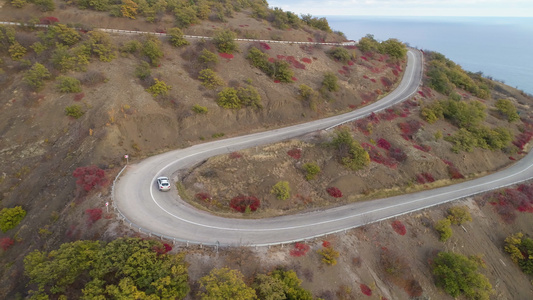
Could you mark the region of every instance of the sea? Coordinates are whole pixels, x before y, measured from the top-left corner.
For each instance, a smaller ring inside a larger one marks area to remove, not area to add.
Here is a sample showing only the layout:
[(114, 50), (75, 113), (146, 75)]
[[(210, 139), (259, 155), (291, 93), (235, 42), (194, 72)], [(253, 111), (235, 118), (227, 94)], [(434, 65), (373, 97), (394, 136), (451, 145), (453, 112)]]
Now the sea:
[(349, 40), (357, 40), (371, 33), (375, 39), (382, 41), (391, 38), (395, 38), (411, 46), (419, 49), (435, 51), (443, 54), (466, 70), (473, 72), (481, 72), (485, 77), (489, 77), (533, 95), (533, 18), (517, 17), (388, 17), (362, 16), (324, 16), (328, 20), (330, 27), (334, 30), (343, 32)]

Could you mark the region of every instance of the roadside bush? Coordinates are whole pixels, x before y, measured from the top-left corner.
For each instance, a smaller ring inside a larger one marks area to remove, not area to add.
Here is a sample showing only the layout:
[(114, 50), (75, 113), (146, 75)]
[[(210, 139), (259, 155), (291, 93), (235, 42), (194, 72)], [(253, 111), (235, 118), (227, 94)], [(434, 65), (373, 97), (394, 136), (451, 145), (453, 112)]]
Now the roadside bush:
[(11, 229), (15, 228), (22, 220), (26, 215), (26, 211), (20, 206), (15, 206), (17, 207), (9, 208), (3, 208), (0, 212), (0, 230), (2, 230), (2, 232), (6, 232)]
[(141, 50), (143, 55), (145, 55), (150, 61), (151, 65), (155, 67), (159, 65), (160, 60), (163, 56), (163, 53), (161, 49), (161, 41), (155, 37), (153, 36), (148, 36), (146, 40), (144, 42)]
[(84, 115), (84, 113), (80, 105), (75, 104), (73, 105), (72, 105), (65, 107), (65, 115), (72, 117), (76, 119), (77, 119)]
[(154, 78), (154, 84), (147, 89), (147, 91), (155, 97), (159, 95), (168, 95), (169, 90), (172, 88), (172, 87), (168, 85), (163, 81), (161, 81), (156, 78)]
[(204, 69), (199, 72), (199, 76), (198, 79), (202, 81), (202, 85), (208, 89), (215, 89), (219, 87), (220, 86), (224, 85), (224, 82), (221, 77), (218, 76), (213, 70), (209, 69)]
[(99, 31), (90, 31), (89, 34), (89, 41), (85, 42), (85, 46), (90, 49), (91, 55), (98, 57), (99, 60), (105, 62), (110, 62), (116, 57), (115, 53), (116, 49), (110, 38), (109, 34)]
[(271, 190), (271, 193), (275, 195), (277, 199), (282, 200), (288, 200), (290, 197), (290, 189), (289, 182), (287, 181), (280, 181), (274, 185)]
[(401, 42), (396, 39), (388, 39), (388, 40), (381, 42), (378, 48), (378, 51), (383, 54), (387, 54), (387, 55), (395, 60), (400, 60), (406, 57), (407, 51), (407, 47)]
[(341, 190), (336, 187), (328, 187), (326, 190), (329, 195), (335, 198), (339, 198), (343, 196)]
[(406, 234), (406, 230), (405, 226), (401, 221), (397, 220), (396, 220), (392, 222), (391, 225), (395, 232), (402, 236)]
[(33, 89), (37, 91), (41, 89), (44, 85), (44, 80), (51, 78), (51, 74), (45, 66), (39, 63), (35, 63), (30, 70), (29, 70), (24, 74), (23, 81)]
[(450, 220), (451, 224), (457, 225), (461, 225), (465, 223), (465, 222), (469, 222), (472, 221), (472, 218), (467, 206), (455, 206), (448, 209), (448, 217), (446, 217)]
[(505, 251), (510, 254), (512, 260), (520, 267), (523, 272), (529, 275), (533, 275), (533, 239), (526, 237), (520, 232), (509, 236), (505, 240)]
[(306, 172), (306, 173), (305, 177), (307, 181), (315, 179), (317, 175), (321, 172), (321, 169), (316, 163), (312, 162), (311, 163), (307, 163), (303, 165), (303, 167)]
[(496, 107), (500, 113), (504, 115), (510, 123), (511, 122), (518, 121), (520, 118), (514, 105), (509, 99), (499, 99), (496, 104)]
[(235, 89), (231, 87), (227, 87), (222, 90), (222, 91), (218, 93), (217, 100), (217, 104), (221, 107), (231, 109), (237, 109), (241, 108), (241, 104), (239, 98)]
[(328, 51), (327, 50), (327, 54), (332, 58), (335, 60), (345, 63), (346, 63), (352, 59), (353, 58), (349, 51), (347, 49), (340, 47), (335, 47)]
[(235, 43), (235, 38), (237, 37), (235, 33), (229, 30), (220, 30), (216, 32), (215, 32), (213, 37), (213, 41), (218, 51), (222, 53), (226, 53), (231, 54), (237, 51), (238, 50), (238, 46), (236, 42)]
[(325, 265), (333, 266), (337, 264), (337, 258), (340, 256), (338, 251), (336, 251), (333, 247), (329, 246), (330, 247), (324, 247), (316, 252), (320, 255), (321, 255), (322, 259), (321, 259), (323, 263), (327, 264)]
[(477, 259), (450, 252), (440, 252), (433, 262), (433, 269), (432, 271), (435, 276), (437, 286), (442, 287), (447, 293), (453, 297), (458, 297), (462, 295), (467, 299), (486, 300), (490, 299), (490, 294), (492, 290), (492, 286), (486, 277), (478, 271), (480, 264)]
[(230, 207), (235, 210), (239, 212), (244, 213), (248, 211), (254, 212), (255, 211), (259, 208), (261, 203), (259, 199), (253, 196), (250, 196), (240, 195), (231, 199), (230, 203)]
[(197, 22), (196, 11), (193, 6), (183, 6), (174, 10), (176, 26), (180, 28), (186, 28), (193, 24)]
[(105, 173), (105, 171), (101, 169), (96, 166), (87, 166), (85, 167), (79, 167), (75, 169), (72, 175), (73, 177), (77, 178), (76, 183), (79, 188), (81, 188), (87, 192), (91, 191), (93, 188), (100, 187), (107, 183), (107, 179)]
[(78, 79), (66, 76), (60, 76), (56, 79), (58, 80), (57, 88), (60, 92), (65, 93), (80, 93), (81, 91), (81, 84), (79, 80)]
[(326, 18), (322, 17), (321, 18), (315, 17), (309, 14), (306, 14), (301, 16), (301, 20), (306, 24), (311, 27), (327, 32), (332, 32), (332, 31)]
[(290, 149), (287, 153), (289, 156), (297, 160), (301, 158), (301, 149), (297, 148), (292, 148), (294, 149)]
[(142, 48), (142, 44), (137, 40), (131, 40), (125, 43), (124, 44), (124, 45), (120, 47), (119, 51), (124, 53), (128, 53), (132, 54), (136, 52)]
[(194, 104), (192, 108), (193, 112), (194, 112), (198, 114), (207, 114), (208, 112), (208, 111), (207, 107), (201, 106), (197, 104)]
[(337, 149), (337, 154), (340, 159), (341, 163), (347, 167), (355, 171), (359, 170), (367, 166), (370, 162), (370, 157), (367, 151), (353, 138), (348, 130), (336, 130), (336, 135), (333, 139), (331, 145)]
[(185, 46), (191, 44), (183, 37), (183, 33), (180, 28), (173, 27), (175, 28), (171, 28), (168, 32), (169, 37), (170, 36), (169, 40), (171, 45), (175, 47), (180, 47)]
[(324, 74), (324, 77), (322, 83), (322, 88), (326, 89), (328, 91), (333, 92), (338, 90), (339, 88), (338, 82), (337, 84), (338, 79), (336, 75), (330, 72), (328, 72)]
[(438, 221), (435, 225), (435, 229), (440, 235), (439, 241), (444, 242), (446, 241), (451, 237), (453, 233), (451, 227), (451, 223), (450, 219), (446, 218)]
[(304, 243), (298, 243), (298, 242), (294, 244), (294, 248), (290, 250), (290, 255), (294, 257), (298, 257), (305, 256), (310, 249), (310, 246)]

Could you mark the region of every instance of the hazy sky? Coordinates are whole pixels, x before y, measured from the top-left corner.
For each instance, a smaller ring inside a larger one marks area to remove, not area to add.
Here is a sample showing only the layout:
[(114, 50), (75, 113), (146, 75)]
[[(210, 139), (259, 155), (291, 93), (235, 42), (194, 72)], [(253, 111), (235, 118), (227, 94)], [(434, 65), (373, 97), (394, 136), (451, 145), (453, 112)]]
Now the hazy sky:
[(314, 16), (341, 15), (362, 15), (405, 16), (510, 16), (533, 17), (533, 0), (297, 0), (281, 1), (267, 0), (270, 7), (279, 7), (286, 11), (290, 11), (299, 14), (310, 14)]

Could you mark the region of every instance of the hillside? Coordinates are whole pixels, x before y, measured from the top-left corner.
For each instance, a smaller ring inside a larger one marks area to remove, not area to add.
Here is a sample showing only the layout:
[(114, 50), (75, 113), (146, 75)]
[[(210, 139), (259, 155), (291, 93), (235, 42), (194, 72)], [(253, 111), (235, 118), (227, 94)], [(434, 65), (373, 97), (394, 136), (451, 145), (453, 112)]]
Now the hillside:
[[(342, 34), (331, 30), (324, 19), (296, 15), (268, 8), (264, 1), (196, 1), (192, 15), (188, 5), (181, 1), (144, 2), (71, 1), (5, 1), (0, 12), (0, 20), (29, 23), (28, 27), (0, 26), (0, 159), (1, 163), (0, 196), (2, 208), (22, 207), (27, 213), (19, 225), (2, 233), (2, 269), (0, 294), (8, 298), (27, 295), (29, 278), (24, 275), (23, 257), (34, 250), (50, 251), (69, 241), (91, 240), (107, 242), (123, 236), (139, 236), (105, 210), (104, 202), (109, 201), (109, 184), (125, 162), (124, 154), (128, 154), (130, 163), (165, 151), (215, 139), (300, 123), (348, 111), (374, 101), (395, 87), (405, 65), (404, 45), (396, 41), (378, 42), (368, 37), (358, 46), (340, 47), (316, 44), (303, 45), (262, 42), (233, 42), (234, 38), (333, 43), (346, 41)], [(351, 143), (333, 148), (325, 146), (334, 136), (321, 133), (298, 140), (213, 158), (192, 171), (183, 184), (191, 202), (201, 193), (209, 194), (209, 209), (234, 217), (242, 215), (227, 206), (233, 196), (253, 190), (265, 203), (254, 217), (269, 216), (325, 207), (380, 196), (452, 183), (451, 165), (468, 179), (503, 168), (521, 157), (531, 136), (529, 108), (532, 98), (506, 86), (463, 72), (443, 57), (428, 52), (426, 65), (427, 81), (418, 95), (392, 110), (346, 126), (353, 137), (369, 154), (367, 163), (355, 172), (341, 165)], [(248, 284), (257, 272), (266, 272), (279, 265), (293, 269), (314, 296), (328, 299), (360, 297), (355, 288), (362, 282), (389, 299), (405, 299), (404, 292), (393, 287), (380, 271), (376, 253), (367, 236), (373, 236), (375, 247), (394, 245), (406, 253), (418, 253), (408, 265), (428, 296), (445, 297), (431, 280), (426, 262), (431, 251), (468, 244), (471, 235), (459, 233), (447, 244), (438, 243), (430, 222), (442, 213), (440, 208), (420, 214), (430, 221), (417, 216), (405, 219), (410, 233), (408, 242), (375, 233), (382, 223), (331, 238), (334, 247), (341, 250), (340, 264), (334, 267), (321, 266), (316, 253), (300, 259), (291, 257), (286, 249), (225, 249), (220, 253), (177, 245), (172, 253), (183, 252), (189, 265), (189, 298), (193, 299), (200, 288), (197, 280), (215, 267), (229, 266), (243, 272)], [(495, 283), (497, 275), (488, 276), (501, 298), (531, 294), (527, 277), (501, 253), (504, 237), (532, 226), (524, 212), (513, 225), (502, 224), (492, 210), (469, 201), (474, 221), (466, 229), (488, 247), (484, 253), (491, 272), (501, 274), (500, 259), (508, 272), (501, 285)], [(464, 116), (450, 118), (448, 99), (458, 96), (463, 103), (483, 102), (484, 117), (476, 124), (495, 130), (482, 134), (459, 122)], [(288, 181), (293, 192), (290, 201), (281, 201), (269, 192), (278, 181)], [(496, 107), (498, 99), (507, 99), (520, 113), (520, 120), (509, 121)], [(173, 38), (148, 35), (107, 34), (92, 28), (109, 28), (173, 34)], [(305, 162), (315, 162), (322, 170), (317, 178), (307, 182), (302, 167)], [(69, 298), (79, 298), (83, 279), (68, 288)], [(345, 197), (330, 199), (325, 188), (338, 187)], [(183, 34), (216, 37), (227, 44), (215, 40), (183, 39)], [(331, 279), (318, 286), (316, 271)], [(137, 18), (125, 18), (121, 5), (131, 5), (125, 10)], [(497, 224), (502, 229), (495, 233), (484, 224)], [(286, 154), (293, 149), (302, 156), (296, 159)], [(36, 22), (52, 24), (47, 28), (32, 27)], [(476, 247), (467, 248), (465, 254), (478, 254)], [(257, 256), (262, 265), (247, 263)], [(508, 128), (509, 137), (495, 128)], [(319, 241), (310, 244), (313, 250), (320, 248)], [(233, 176), (216, 176), (230, 170)], [(91, 176), (74, 178), (85, 171)], [(366, 244), (353, 252), (354, 245)], [(94, 169), (76, 169), (96, 165)]]

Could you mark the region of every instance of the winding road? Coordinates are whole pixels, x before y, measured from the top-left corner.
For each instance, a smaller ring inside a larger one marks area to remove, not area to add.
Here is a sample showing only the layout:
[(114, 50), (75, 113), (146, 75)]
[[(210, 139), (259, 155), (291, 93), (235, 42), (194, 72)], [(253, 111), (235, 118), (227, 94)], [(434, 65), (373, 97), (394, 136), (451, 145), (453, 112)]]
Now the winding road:
[(178, 170), (185, 169), (210, 157), (260, 145), (268, 144), (303, 135), (310, 132), (332, 128), (340, 124), (364, 117), (373, 112), (382, 110), (407, 99), (417, 91), (421, 81), (423, 61), (421, 52), (410, 48), (408, 52), (408, 62), (402, 81), (395, 90), (377, 102), (352, 112), (345, 114), (311, 122), (254, 134), (210, 142), (172, 151), (148, 158), (138, 163), (129, 165), (114, 187), (114, 204), (121, 218), (132, 227), (141, 231), (172, 240), (197, 244), (221, 246), (261, 246), (290, 243), (341, 231), (404, 214), (529, 179), (533, 176), (533, 154), (529, 154), (518, 163), (499, 172), (477, 179), (441, 188), (388, 198), (356, 203), (320, 211), (263, 219), (234, 219), (219, 217), (197, 209), (181, 200), (174, 190), (168, 193), (159, 192), (154, 182), (158, 176), (169, 176), (176, 181)]

